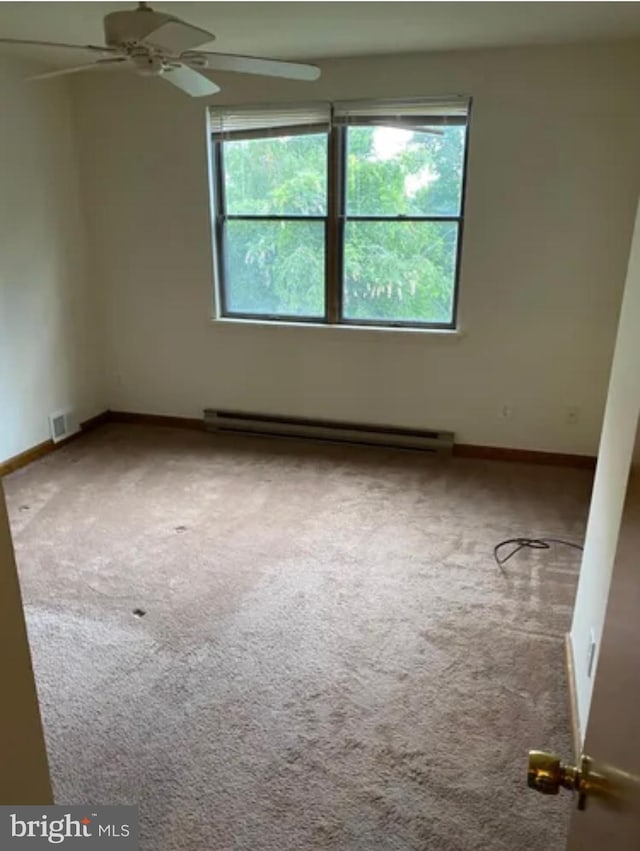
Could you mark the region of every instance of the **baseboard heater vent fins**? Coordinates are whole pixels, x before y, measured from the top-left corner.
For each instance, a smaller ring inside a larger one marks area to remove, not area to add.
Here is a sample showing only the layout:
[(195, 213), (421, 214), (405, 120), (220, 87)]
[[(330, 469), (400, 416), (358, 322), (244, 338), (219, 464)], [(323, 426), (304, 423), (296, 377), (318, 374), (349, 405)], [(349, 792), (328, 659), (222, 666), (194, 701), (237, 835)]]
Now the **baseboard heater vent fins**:
[(355, 424), (331, 421), (204, 409), (204, 426), (206, 431), (286, 438), (306, 439), (336, 443), (362, 444), (416, 450), (437, 454), (450, 455), (453, 448), (454, 434), (448, 431), (422, 430)]

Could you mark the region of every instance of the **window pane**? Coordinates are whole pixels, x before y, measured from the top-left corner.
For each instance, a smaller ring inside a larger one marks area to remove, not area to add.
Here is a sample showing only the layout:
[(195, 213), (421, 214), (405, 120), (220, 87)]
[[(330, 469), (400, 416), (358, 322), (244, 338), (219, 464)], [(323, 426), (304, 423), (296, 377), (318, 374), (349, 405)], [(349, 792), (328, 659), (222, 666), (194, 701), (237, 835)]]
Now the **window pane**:
[(465, 135), (465, 126), (434, 126), (431, 133), (387, 127), (349, 127), (347, 133), (348, 154), (347, 165), (347, 215), (397, 216), (401, 215), (456, 216), (460, 214)]
[(298, 135), (233, 141), (223, 143), (224, 171), (224, 184), (227, 215), (326, 215), (327, 177), (327, 134)]
[(258, 221), (230, 220), (226, 226), (226, 307), (228, 312), (321, 318), (324, 314), (325, 232), (324, 222), (306, 221)]
[(370, 222), (348, 221), (345, 227), (344, 268), (344, 316), (348, 319), (437, 323), (450, 323), (453, 319), (453, 307), (458, 229), (457, 222)]

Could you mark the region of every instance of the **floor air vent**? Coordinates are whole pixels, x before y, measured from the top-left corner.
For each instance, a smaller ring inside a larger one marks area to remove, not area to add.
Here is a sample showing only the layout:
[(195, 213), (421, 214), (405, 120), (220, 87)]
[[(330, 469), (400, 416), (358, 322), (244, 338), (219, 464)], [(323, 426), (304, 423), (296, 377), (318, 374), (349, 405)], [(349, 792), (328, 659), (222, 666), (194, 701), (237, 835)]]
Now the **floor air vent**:
[(342, 422), (253, 414), (205, 409), (204, 414), (205, 429), (209, 431), (276, 437), (303, 438), (314, 440), (383, 446), (388, 447), (419, 450), (437, 454), (451, 454), (455, 435), (449, 431), (422, 430), (355, 424)]

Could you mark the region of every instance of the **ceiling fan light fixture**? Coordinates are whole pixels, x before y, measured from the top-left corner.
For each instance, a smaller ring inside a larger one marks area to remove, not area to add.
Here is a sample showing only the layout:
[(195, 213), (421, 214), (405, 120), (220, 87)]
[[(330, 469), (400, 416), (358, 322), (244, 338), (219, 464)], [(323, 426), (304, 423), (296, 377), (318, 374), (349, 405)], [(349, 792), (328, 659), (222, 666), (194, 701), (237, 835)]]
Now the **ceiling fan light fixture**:
[(157, 55), (142, 50), (138, 51), (135, 50), (131, 52), (129, 57), (135, 66), (137, 73), (141, 76), (157, 76), (163, 73), (164, 67), (162, 59)]

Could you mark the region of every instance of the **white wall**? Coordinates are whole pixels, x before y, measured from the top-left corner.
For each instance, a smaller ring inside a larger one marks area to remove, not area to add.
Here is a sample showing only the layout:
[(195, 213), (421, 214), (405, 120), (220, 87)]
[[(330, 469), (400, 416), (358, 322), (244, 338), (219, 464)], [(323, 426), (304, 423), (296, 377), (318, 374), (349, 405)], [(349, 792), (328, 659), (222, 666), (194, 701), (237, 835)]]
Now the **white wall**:
[(49, 438), (48, 413), (72, 405), (81, 421), (105, 408), (103, 366), (96, 340), (97, 317), (85, 269), (85, 234), (80, 207), (71, 104), (67, 82), (25, 83), (24, 78), (40, 68), (29, 63), (0, 57), (0, 100), (2, 128), (0, 132), (0, 374), (0, 462)]
[[(197, 417), (205, 406), (454, 429), (460, 442), (594, 454), (597, 447), (640, 174), (640, 113), (634, 106), (640, 86), (639, 43), (463, 52), (322, 62), (323, 79), (310, 85), (218, 75), (224, 93), (212, 103), (464, 93), (474, 96), (460, 302), (461, 337), (346, 329), (242, 326), (211, 322), (212, 275), (205, 102), (187, 98), (171, 86), (113, 71), (73, 80), (84, 184), (91, 200), (87, 208), (109, 344), (108, 402), (111, 408)], [(579, 424), (566, 424), (567, 407), (580, 406)], [(499, 414), (505, 402), (513, 407), (513, 418), (501, 421)]]
[(612, 368), (596, 473), (571, 633), (575, 666), (580, 726), (584, 737), (591, 701), (595, 669), (594, 663), (592, 678), (588, 678), (588, 664), (592, 630), (596, 641), (596, 660), (599, 651), (629, 472), (636, 442), (640, 402), (640, 334), (640, 213), (636, 223)]

